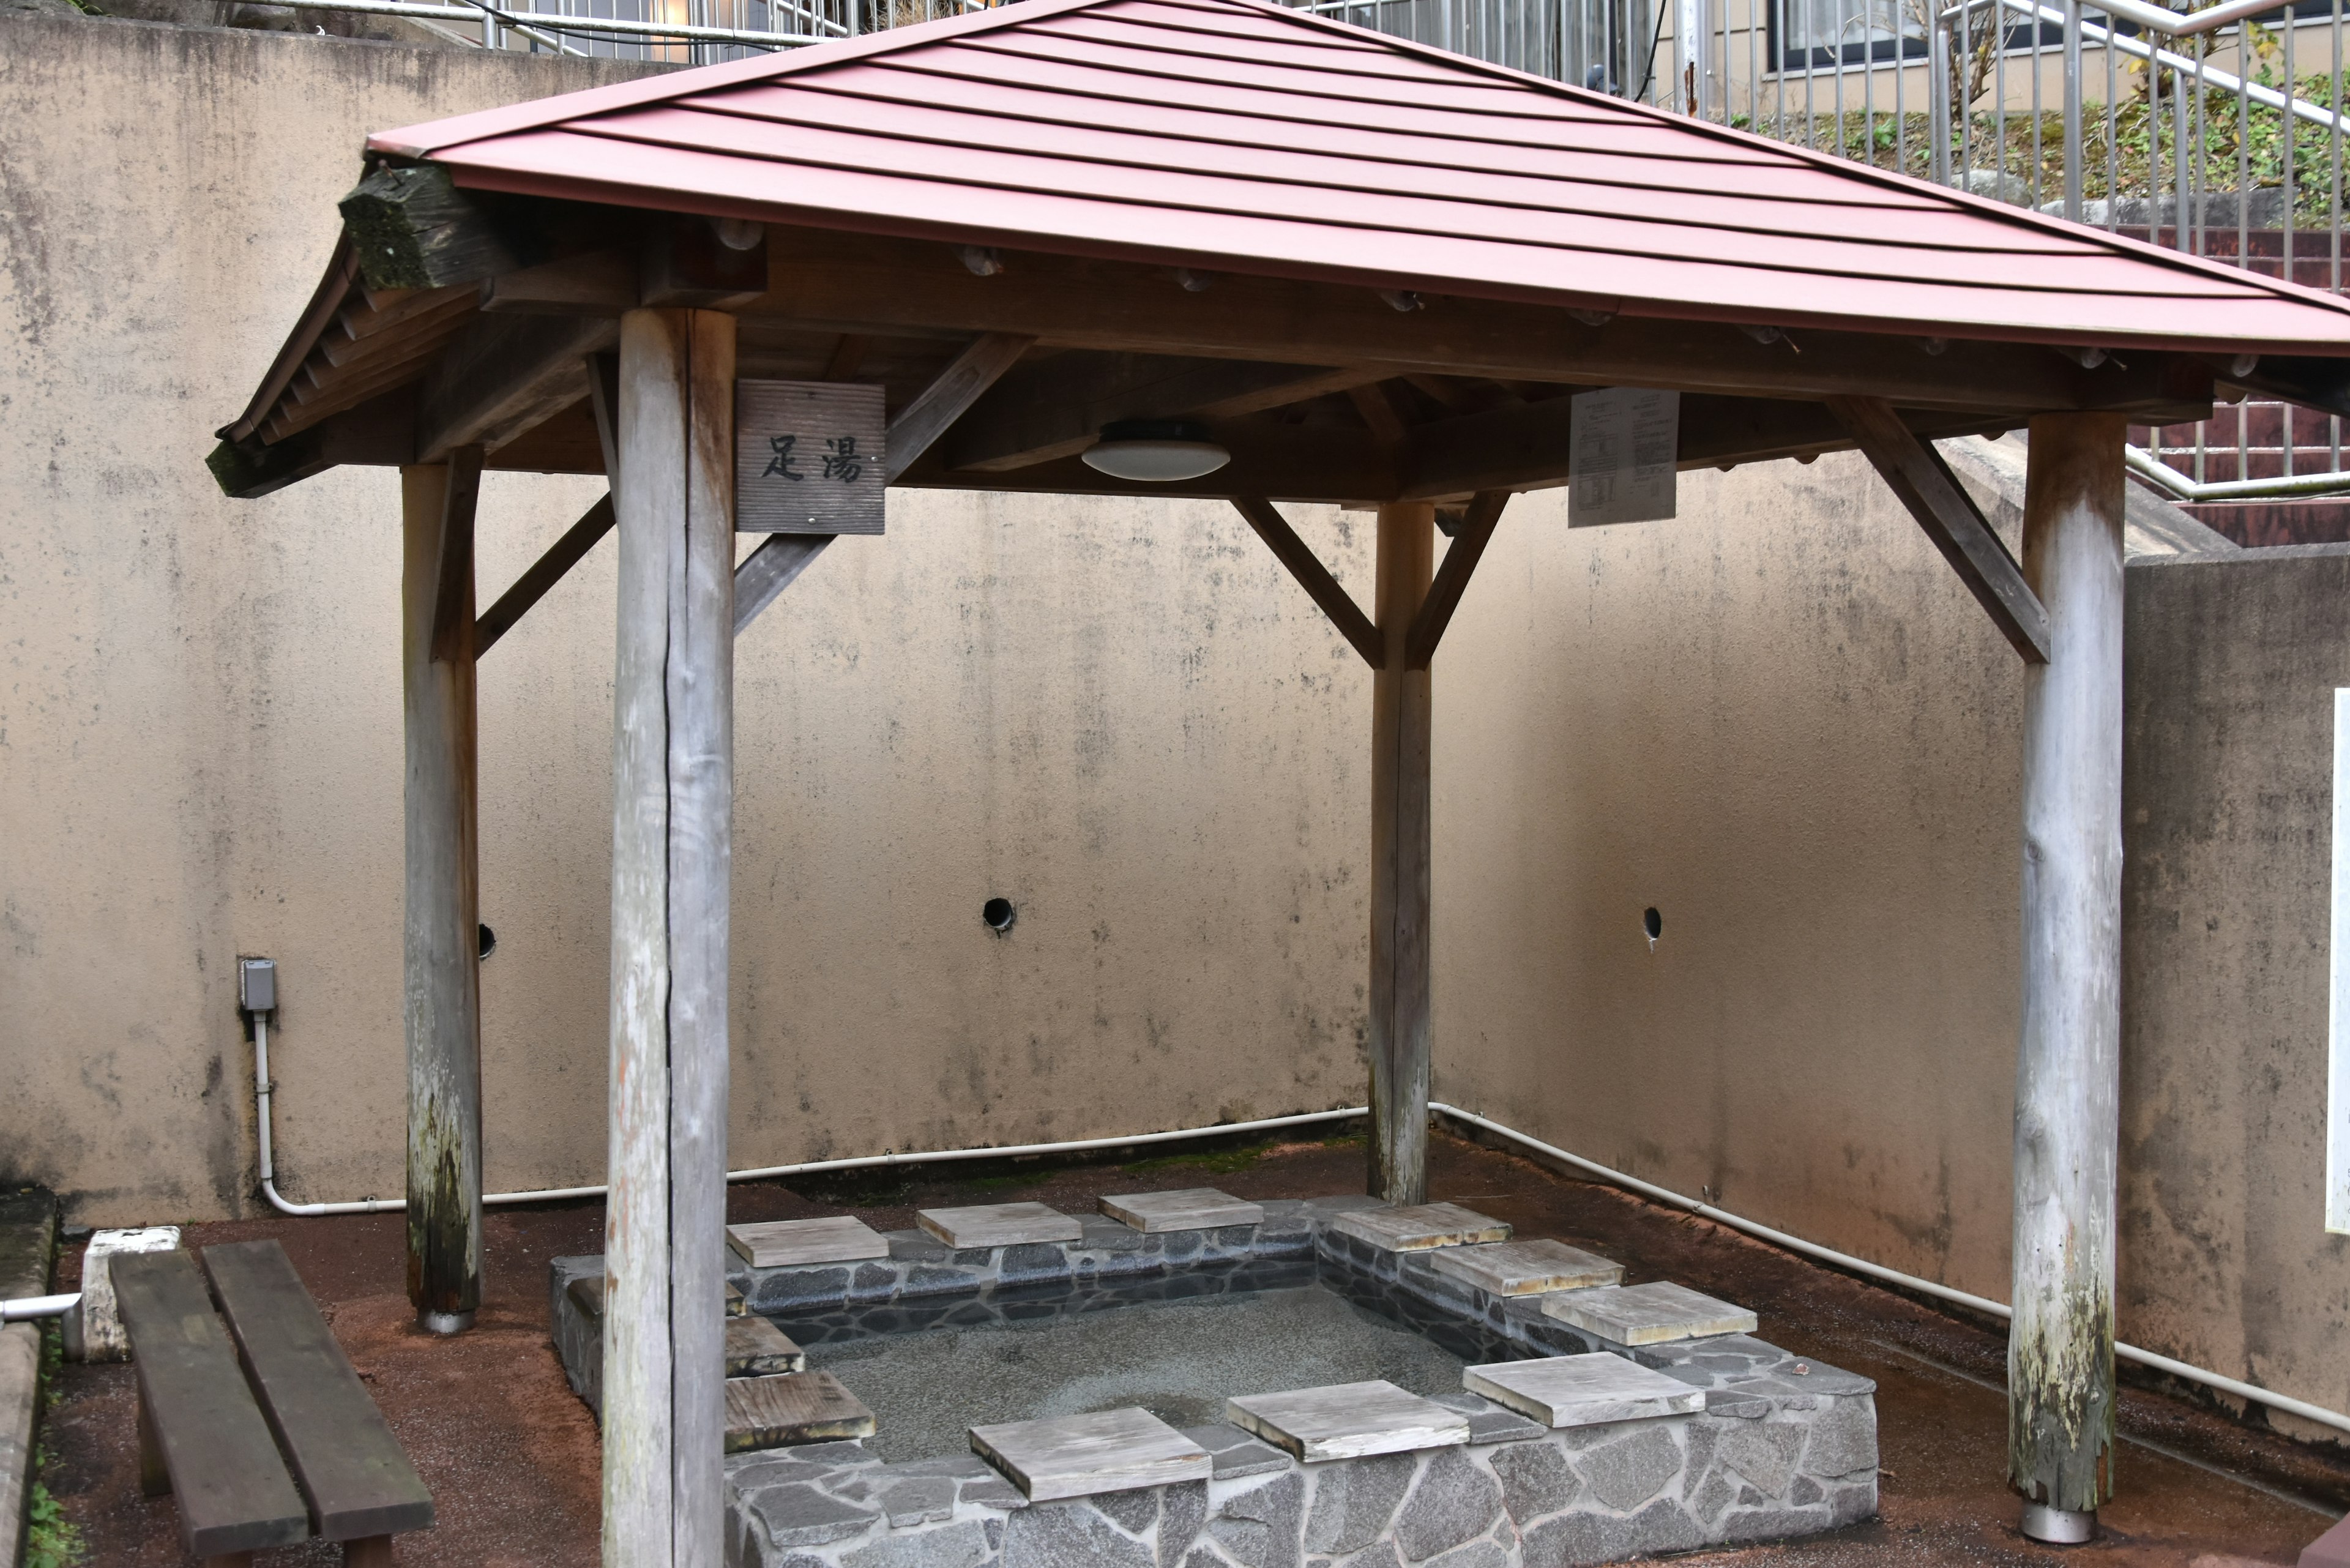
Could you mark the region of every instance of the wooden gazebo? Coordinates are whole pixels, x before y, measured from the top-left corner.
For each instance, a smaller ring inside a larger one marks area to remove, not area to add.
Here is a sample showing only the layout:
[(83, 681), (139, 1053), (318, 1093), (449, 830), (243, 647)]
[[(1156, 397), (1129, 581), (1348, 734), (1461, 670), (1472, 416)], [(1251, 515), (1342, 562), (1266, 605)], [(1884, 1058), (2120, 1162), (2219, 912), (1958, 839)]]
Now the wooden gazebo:
[[(951, 19), (376, 135), (335, 256), (283, 351), (211, 461), (231, 494), (255, 496), (340, 463), (400, 469), (405, 532), (410, 1285), (428, 1326), (462, 1329), (479, 1303), (481, 1201), (474, 663), (608, 530), (619, 531), (605, 1431), (606, 1562), (719, 1562), (733, 640), (837, 533), (879, 527), (878, 485), (1230, 498), (1373, 669), (1372, 1189), (1399, 1202), (1423, 1199), (1429, 1081), (1430, 659), (1513, 491), (1568, 482), (1573, 421), (1617, 417), (1592, 389), (1668, 389), (1665, 454), (1681, 469), (1860, 448), (2025, 660), (2023, 971), (2016, 1145), (2011, 1469), (2037, 1534), (2075, 1533), (2109, 1491), (2117, 1073), (2124, 424), (2192, 421), (2242, 388), (2350, 415), (2350, 309), (2334, 298), (1834, 159), (1248, 0), (1029, 0)], [(612, 492), (484, 613), (475, 608), (473, 503), (484, 468), (609, 475)], [(2020, 567), (1935, 453), (1931, 438), (2029, 428), (2031, 472)], [(1289, 529), (1275, 501), (1377, 503), (1378, 582), (1366, 611)], [(1116, 478), (1115, 449), (1165, 458), (1191, 478)], [(769, 535), (738, 568), (737, 529)]]

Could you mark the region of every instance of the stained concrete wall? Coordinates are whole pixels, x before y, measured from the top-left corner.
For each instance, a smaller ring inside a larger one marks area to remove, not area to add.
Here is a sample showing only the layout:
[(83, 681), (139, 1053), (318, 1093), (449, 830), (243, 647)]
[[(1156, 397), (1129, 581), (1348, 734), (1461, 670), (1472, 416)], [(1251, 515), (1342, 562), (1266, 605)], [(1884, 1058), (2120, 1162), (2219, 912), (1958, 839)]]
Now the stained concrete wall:
[[(397, 480), (387, 471), (339, 471), (255, 503), (222, 499), (201, 460), (265, 369), (323, 265), (365, 131), (614, 79), (620, 67), (317, 38), (108, 22), (10, 20), (0, 58), (0, 247), (13, 328), (0, 352), (0, 971), (11, 1044), (0, 1052), (0, 1172), (55, 1185), (84, 1221), (170, 1220), (250, 1210), (255, 1165), (250, 1058), (234, 1005), (237, 955), (277, 958), (284, 1001), (273, 1048), (280, 1186), (305, 1199), (397, 1194), (401, 1184), (400, 807)], [(739, 647), (734, 1151), (736, 1163), (1105, 1135), (1360, 1102), (1367, 677), (1229, 507), (1060, 504), (912, 494), (893, 499), (889, 537), (837, 545)], [(484, 971), (487, 1180), (494, 1190), (600, 1180), (604, 1141), (613, 548), (608, 541), (487, 659), (482, 676), (483, 909), (499, 941)], [(485, 488), (479, 575), (485, 603), (593, 500), (593, 481), (492, 474)], [(1367, 579), (1368, 535), (1326, 513), (1304, 524), (1340, 571)], [(991, 894), (1016, 900), (1019, 922), (1000, 940), (979, 919)]]
[[(234, 956), (266, 951), (285, 966), (276, 1066), (282, 1185), (303, 1198), (392, 1194), (400, 1184), (400, 768), (395, 484), (385, 472), (336, 472), (255, 504), (223, 501), (197, 461), (270, 357), (322, 262), (363, 130), (607, 79), (619, 68), (272, 35), (15, 21), (0, 59), (0, 244), (14, 330), (0, 356), (0, 971), (13, 1029), (0, 1060), (0, 1170), (54, 1183), (87, 1221), (165, 1220), (251, 1208), (250, 1059), (233, 1012)], [(2015, 1021), (2020, 665), (1862, 463), (1836, 458), (1687, 478), (1674, 523), (1570, 532), (1556, 494), (1514, 504), (1436, 661), (1438, 1095), (1609, 1164), (1864, 1256), (2003, 1297)], [(1367, 680), (1235, 517), (1213, 506), (907, 496), (885, 541), (844, 541), (746, 636), (739, 655), (736, 1162), (1106, 1134), (1360, 1102)], [(2134, 569), (2124, 1335), (2344, 1408), (2340, 1246), (2315, 1228), (2324, 1028), (2324, 689), (2342, 678), (2339, 563), (2325, 555)], [(483, 675), (484, 907), (500, 941), (484, 971), (490, 1185), (592, 1182), (602, 1165), (612, 563), (606, 545), (490, 657)], [(492, 475), (480, 579), (494, 594), (594, 496), (587, 481)], [(1365, 520), (1317, 512), (1299, 523), (1347, 582), (1370, 581)], [(1022, 909), (1009, 938), (985, 931), (978, 905), (1001, 892)]]
[(2334, 690), (2350, 682), (2350, 545), (2314, 545), (2250, 552), (2229, 560), (2142, 561), (2129, 571), (2125, 826), (2123, 1196), (2119, 1217), (2120, 1321), (2133, 1340), (2339, 1410), (2350, 1409), (2350, 1239), (2324, 1232)]

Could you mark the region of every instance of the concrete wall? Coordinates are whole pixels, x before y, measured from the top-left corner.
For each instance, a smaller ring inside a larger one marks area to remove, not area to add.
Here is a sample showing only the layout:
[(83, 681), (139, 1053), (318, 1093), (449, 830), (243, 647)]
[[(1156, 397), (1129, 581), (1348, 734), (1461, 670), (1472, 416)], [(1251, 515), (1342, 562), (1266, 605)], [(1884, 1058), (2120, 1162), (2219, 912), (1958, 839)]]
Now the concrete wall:
[[(1858, 457), (1831, 455), (1808, 467), (1789, 463), (1683, 476), (1680, 516), (1669, 524), (1568, 530), (1562, 494), (1522, 496), (1505, 518), (1436, 660), (1437, 1095), (1592, 1158), (1830, 1245), (2004, 1299), (2016, 1014), (2021, 665), (1908, 516)], [(1663, 934), (1651, 952), (1641, 920), (1659, 909)]]
[[(614, 79), (619, 67), (276, 35), (86, 21), (11, 20), (0, 57), (0, 250), (13, 329), (0, 349), (0, 976), (11, 1022), (0, 1069), (0, 1173), (53, 1183), (83, 1221), (172, 1220), (250, 1210), (255, 1165), (250, 1059), (234, 1006), (237, 954), (276, 957), (285, 1002), (273, 1040), (281, 1188), (307, 1199), (396, 1194), (402, 1176), (398, 482), (389, 471), (340, 471), (255, 503), (221, 498), (201, 460), (265, 369), (322, 267), (365, 131)], [(757, 1165), (835, 1154), (1084, 1137), (1360, 1102), (1367, 677), (1229, 507), (1072, 505), (913, 494), (893, 501), (889, 537), (839, 545), (745, 639), (739, 654), (734, 1160)], [(484, 970), (487, 1180), (494, 1190), (600, 1180), (604, 1138), (613, 545), (608, 542), (488, 658), (482, 677), (483, 909), (499, 941)], [(485, 604), (598, 493), (583, 479), (492, 474), (483, 513), (480, 578)], [(1352, 580), (1367, 580), (1367, 535), (1325, 514), (1305, 528)], [(1021, 907), (1008, 938), (982, 925), (981, 903), (1001, 892)]]
[[(322, 261), (363, 130), (605, 79), (617, 68), (292, 36), (72, 21), (13, 23), (0, 61), (0, 251), (15, 330), (0, 353), (0, 972), (14, 1027), (0, 1061), (0, 1173), (55, 1183), (85, 1221), (171, 1220), (251, 1207), (250, 1060), (233, 1010), (235, 955), (281, 961), (279, 1169), (302, 1198), (396, 1193), (401, 1112), (396, 484), (383, 472), (336, 472), (255, 504), (220, 499), (198, 461), (274, 350)], [(1835, 1246), (1992, 1296), (2005, 1295), (2016, 979), (2019, 663), (1864, 464), (1836, 458), (1687, 477), (1677, 522), (1570, 533), (1555, 493), (1514, 504), (1437, 659), (1437, 1093), (1559, 1145)], [(1107, 1134), (1359, 1102), (1367, 680), (1237, 519), (1218, 507), (908, 495), (884, 540), (843, 542), (746, 636), (739, 659), (735, 1162)], [(2349, 1407), (2341, 1325), (2350, 1272), (2316, 1218), (2324, 1009), (2325, 690), (2345, 678), (2338, 556), (2133, 567), (2124, 1336)], [(594, 1181), (603, 1151), (611, 552), (606, 545), (487, 660), (483, 685), (488, 1173), (493, 1189)], [(593, 498), (588, 481), (492, 475), (480, 576), (490, 597)], [(1322, 512), (1299, 522), (1346, 581), (1368, 593), (1367, 520)], [(978, 906), (1000, 892), (1022, 910), (1009, 938), (985, 931)]]
[(2350, 1239), (2324, 1232), (2334, 688), (2350, 685), (2350, 545), (2316, 545), (2251, 552), (2230, 560), (2145, 560), (2129, 572), (2125, 828), (2123, 1200), (2119, 1213), (2120, 1316), (2126, 1336), (2339, 1410), (2350, 1409)]

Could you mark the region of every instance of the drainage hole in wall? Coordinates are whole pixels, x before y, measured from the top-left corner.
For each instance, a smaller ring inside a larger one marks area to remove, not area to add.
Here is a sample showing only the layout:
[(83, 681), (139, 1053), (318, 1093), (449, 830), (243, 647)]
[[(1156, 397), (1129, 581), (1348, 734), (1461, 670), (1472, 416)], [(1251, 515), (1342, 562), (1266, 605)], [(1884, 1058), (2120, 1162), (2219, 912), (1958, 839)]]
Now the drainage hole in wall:
[(1000, 897), (987, 899), (983, 907), (983, 919), (987, 926), (998, 933), (1008, 931), (1014, 924), (1016, 918), (1016, 909), (1009, 899)]
[(1651, 944), (1660, 937), (1662, 926), (1661, 915), (1658, 909), (1651, 907), (1645, 910), (1642, 919), (1643, 930)]
[(478, 957), (486, 960), (494, 950), (497, 940), (495, 933), (485, 922), (478, 926)]

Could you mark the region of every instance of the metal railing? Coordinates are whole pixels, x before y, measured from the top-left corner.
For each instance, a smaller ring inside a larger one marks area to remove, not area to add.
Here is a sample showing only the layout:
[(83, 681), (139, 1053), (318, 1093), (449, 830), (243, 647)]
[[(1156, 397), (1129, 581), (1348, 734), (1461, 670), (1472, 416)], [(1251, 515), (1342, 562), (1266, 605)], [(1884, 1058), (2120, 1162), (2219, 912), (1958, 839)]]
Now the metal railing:
[[(2345, 14), (2350, 0), (2229, 0), (2185, 13), (2140, 0), (1286, 0), (1302, 9), (1559, 80), (1576, 83), (2083, 222), (2167, 247), (2333, 291), (2343, 289)], [(398, 16), (471, 44), (698, 63), (848, 36), (981, 8), (988, 0), (276, 0), (299, 7)], [(2133, 469), (2183, 502), (2283, 499), (2350, 493), (2342, 420), (2272, 403), (2244, 403), (2203, 424), (2135, 431)]]

